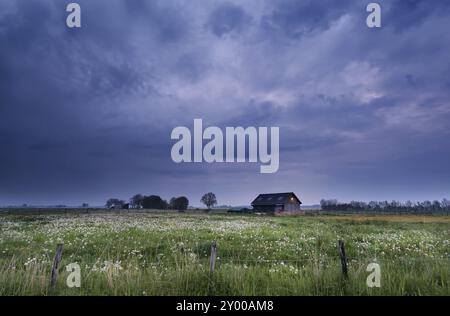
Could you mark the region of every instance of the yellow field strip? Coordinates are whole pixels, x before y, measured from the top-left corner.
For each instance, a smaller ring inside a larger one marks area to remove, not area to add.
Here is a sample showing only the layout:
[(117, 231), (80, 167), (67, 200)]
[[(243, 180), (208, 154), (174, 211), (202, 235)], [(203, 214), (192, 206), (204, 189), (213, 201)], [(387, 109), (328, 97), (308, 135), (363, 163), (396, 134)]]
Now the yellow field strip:
[(360, 222), (369, 221), (379, 221), (394, 222), (417, 223), (450, 223), (450, 216), (433, 216), (399, 215), (337, 215), (330, 215), (328, 216), (319, 216), (319, 218), (326, 220), (348, 220)]

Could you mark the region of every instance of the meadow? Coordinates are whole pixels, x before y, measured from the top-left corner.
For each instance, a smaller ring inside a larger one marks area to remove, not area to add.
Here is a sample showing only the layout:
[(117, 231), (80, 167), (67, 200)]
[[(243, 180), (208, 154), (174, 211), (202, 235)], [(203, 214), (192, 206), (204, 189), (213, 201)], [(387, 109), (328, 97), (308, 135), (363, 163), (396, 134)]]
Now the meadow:
[[(31, 214), (27, 213), (0, 214), (0, 295), (241, 295), (450, 295), (450, 216), (365, 216), (361, 215), (276, 217), (268, 216), (165, 212), (135, 212), (131, 211), (111, 212), (104, 211), (85, 214), (80, 212)], [(54, 288), (49, 287), (51, 267), (57, 243), (64, 243), (64, 247), (58, 281)], [(64, 266), (75, 262), (81, 266), (81, 287), (70, 288), (65, 284), (68, 273)], [(366, 283), (368, 263), (377, 262), (381, 269), (381, 287), (369, 288)], [(345, 240), (349, 269), (348, 280), (342, 276), (337, 240)], [(208, 271), (211, 241), (217, 241), (217, 260), (214, 274)]]

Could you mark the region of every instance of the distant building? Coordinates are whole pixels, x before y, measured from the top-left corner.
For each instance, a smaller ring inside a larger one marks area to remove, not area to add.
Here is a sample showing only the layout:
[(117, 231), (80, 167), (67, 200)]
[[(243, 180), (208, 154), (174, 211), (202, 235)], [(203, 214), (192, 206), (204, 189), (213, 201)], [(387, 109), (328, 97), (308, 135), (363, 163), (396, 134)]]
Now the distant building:
[(287, 193), (280, 193), (260, 194), (251, 204), (254, 211), (273, 213), (278, 212), (295, 212), (300, 211), (300, 207), (302, 203), (296, 195), (292, 191)]

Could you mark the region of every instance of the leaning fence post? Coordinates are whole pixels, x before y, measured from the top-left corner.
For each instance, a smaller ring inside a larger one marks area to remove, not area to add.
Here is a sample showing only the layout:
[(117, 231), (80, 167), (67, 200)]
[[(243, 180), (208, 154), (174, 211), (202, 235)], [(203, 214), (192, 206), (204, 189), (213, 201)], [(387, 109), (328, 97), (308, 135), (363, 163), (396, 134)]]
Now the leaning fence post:
[(345, 252), (345, 248), (344, 241), (340, 240), (339, 241), (339, 253), (341, 262), (342, 272), (344, 277), (347, 278), (348, 278), (348, 274), (347, 259)]
[(56, 283), (58, 275), (58, 269), (60, 262), (62, 258), (63, 244), (61, 243), (57, 245), (57, 246), (54, 259), (51, 273), (51, 277), (50, 286), (53, 287), (57, 284)]
[(210, 273), (213, 273), (215, 269), (216, 254), (217, 250), (217, 246), (215, 241), (213, 241), (211, 245), (211, 249), (210, 264)]

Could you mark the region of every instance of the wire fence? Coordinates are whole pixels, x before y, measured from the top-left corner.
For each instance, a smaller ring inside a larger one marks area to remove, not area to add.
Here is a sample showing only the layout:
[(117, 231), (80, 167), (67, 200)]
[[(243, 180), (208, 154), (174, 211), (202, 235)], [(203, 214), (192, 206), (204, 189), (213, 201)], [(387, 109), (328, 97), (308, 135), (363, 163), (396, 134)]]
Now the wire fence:
[[(163, 287), (172, 285), (173, 281), (170, 273), (183, 272), (187, 267), (187, 273), (182, 282), (188, 283), (190, 279), (189, 275), (193, 270), (195, 274), (191, 277), (207, 280), (209, 286), (218, 286), (226, 283), (223, 278), (234, 269), (239, 269), (238, 275), (245, 276), (247, 269), (256, 269), (264, 275), (275, 277), (280, 273), (291, 273), (301, 278), (309, 273), (321, 273), (325, 271), (342, 275), (344, 279), (352, 277), (366, 277), (369, 265), (375, 263), (383, 268), (387, 265), (398, 266), (400, 261), (403, 267), (408, 267), (404, 263), (422, 264), (427, 265), (434, 263), (450, 266), (450, 258), (438, 257), (417, 257), (405, 256), (390, 258), (371, 256), (346, 256), (344, 249), (339, 248), (341, 244), (336, 241), (336, 250), (335, 255), (327, 253), (309, 257), (269, 258), (243, 258), (238, 255), (221, 255), (221, 244), (212, 241), (210, 252), (206, 255), (197, 257), (195, 261), (196, 269), (191, 269), (194, 264), (188, 254), (183, 254), (177, 251), (173, 254), (178, 261), (176, 265), (171, 265), (171, 269), (169, 275), (162, 274), (156, 269), (151, 282), (159, 284)], [(54, 246), (56, 250), (52, 259), (49, 255), (44, 271), (48, 271), (49, 290), (52, 291), (56, 288), (59, 271), (64, 269), (71, 262), (71, 258), (64, 258), (63, 246), (59, 244)], [(107, 269), (101, 270), (93, 270), (90, 263), (78, 260), (77, 264), (83, 268), (83, 278), (89, 279), (97, 271), (106, 272), (105, 277), (115, 279), (114, 263), (112, 263), (112, 271)], [(149, 255), (143, 255), (142, 259), (150, 260), (138, 270), (145, 270), (150, 267), (165, 268), (168, 263), (163, 261), (150, 261), (156, 257)], [(112, 239), (103, 250), (101, 257), (115, 243)], [(60, 276), (60, 284), (67, 277), (67, 273)], [(70, 253), (76, 257), (79, 250), (78, 248)], [(221, 276), (216, 278), (216, 273)]]

